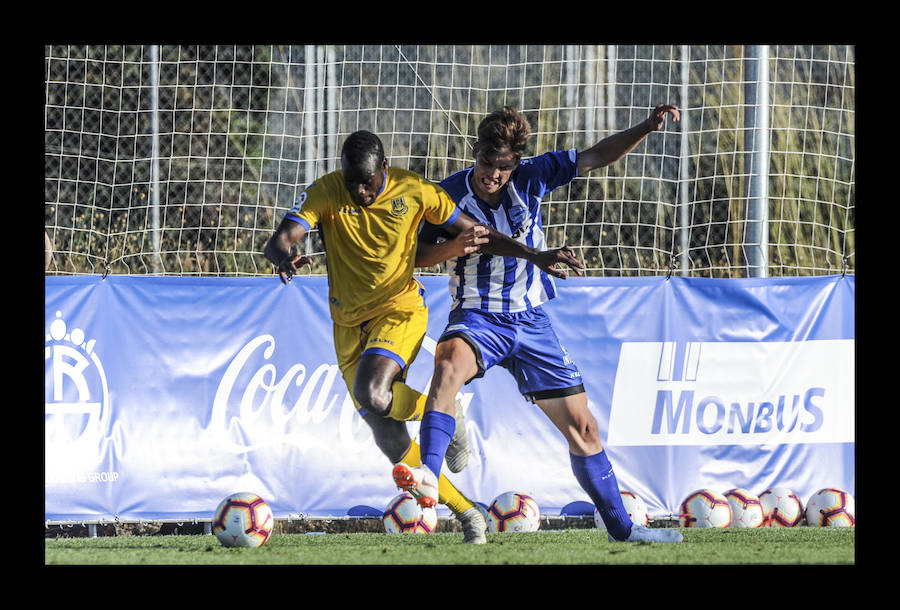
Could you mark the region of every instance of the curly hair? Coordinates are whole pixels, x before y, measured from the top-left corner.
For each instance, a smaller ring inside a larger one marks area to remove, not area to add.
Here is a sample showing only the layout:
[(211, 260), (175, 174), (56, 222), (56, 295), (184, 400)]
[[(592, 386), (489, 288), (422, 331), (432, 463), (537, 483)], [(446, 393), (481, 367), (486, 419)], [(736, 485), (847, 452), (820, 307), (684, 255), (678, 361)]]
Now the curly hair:
[(477, 131), (479, 146), (489, 152), (495, 153), (508, 146), (512, 153), (518, 157), (522, 157), (525, 152), (528, 140), (531, 134), (531, 127), (525, 116), (509, 106), (505, 106), (500, 110), (496, 110), (483, 119), (479, 125)]

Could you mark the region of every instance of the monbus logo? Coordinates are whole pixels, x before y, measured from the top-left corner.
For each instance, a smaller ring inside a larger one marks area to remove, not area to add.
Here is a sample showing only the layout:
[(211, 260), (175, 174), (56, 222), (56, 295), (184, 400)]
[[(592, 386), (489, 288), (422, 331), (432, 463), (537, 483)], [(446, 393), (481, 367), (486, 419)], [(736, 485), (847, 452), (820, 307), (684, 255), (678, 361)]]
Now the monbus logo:
[(854, 360), (852, 339), (796, 342), (691, 342), (623, 343), (613, 392), (608, 443), (612, 445), (719, 445), (850, 442), (854, 441)]

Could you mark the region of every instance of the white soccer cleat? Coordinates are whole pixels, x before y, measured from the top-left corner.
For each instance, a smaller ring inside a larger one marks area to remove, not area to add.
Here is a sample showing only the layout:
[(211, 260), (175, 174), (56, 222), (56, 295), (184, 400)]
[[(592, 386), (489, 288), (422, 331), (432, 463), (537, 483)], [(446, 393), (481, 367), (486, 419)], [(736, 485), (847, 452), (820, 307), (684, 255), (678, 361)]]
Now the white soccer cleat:
[(434, 507), (438, 500), (438, 479), (427, 466), (412, 468), (402, 462), (394, 466), (392, 474), (397, 487), (406, 491), (416, 498), (418, 504), (423, 507)]
[(457, 398), (455, 419), (456, 423), (455, 432), (447, 449), (445, 456), (446, 463), (449, 470), (454, 473), (460, 472), (466, 467), (470, 453), (470, 446), (466, 428), (463, 404)]
[[(683, 535), (675, 529), (663, 528), (650, 528), (645, 526), (634, 524), (628, 538), (621, 542), (648, 542), (677, 543), (683, 541)], [(617, 542), (611, 534), (607, 536), (611, 542)]]
[(456, 516), (460, 522), (464, 534), (463, 539), (463, 543), (474, 544), (486, 544), (486, 535), (487, 525), (483, 515), (477, 507), (473, 507)]

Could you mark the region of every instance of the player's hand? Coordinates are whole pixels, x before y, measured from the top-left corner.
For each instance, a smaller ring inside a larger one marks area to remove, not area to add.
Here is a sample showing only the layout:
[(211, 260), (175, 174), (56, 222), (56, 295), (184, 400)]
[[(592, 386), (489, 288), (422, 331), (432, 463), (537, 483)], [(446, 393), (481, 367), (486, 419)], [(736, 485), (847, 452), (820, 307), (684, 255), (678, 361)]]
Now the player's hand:
[(489, 229), (485, 226), (476, 224), (471, 227), (460, 232), (454, 239), (454, 247), (453, 256), (458, 257), (470, 254), (479, 251), (481, 245), (489, 242)]
[(282, 282), (282, 283), (286, 284), (291, 281), (293, 276), (297, 273), (299, 267), (306, 265), (311, 265), (312, 259), (307, 256), (298, 254), (293, 257), (289, 255), (276, 267)]
[(585, 266), (575, 257), (574, 250), (569, 246), (565, 246), (557, 249), (543, 251), (538, 254), (536, 264), (543, 270), (550, 275), (559, 279), (567, 279), (568, 274), (564, 268), (556, 267), (561, 263), (567, 266), (578, 275), (582, 275)]
[(680, 112), (676, 106), (667, 104), (659, 104), (652, 110), (650, 115), (647, 120), (653, 131), (661, 129), (665, 121), (667, 115), (671, 115), (673, 121), (676, 122), (680, 121)]

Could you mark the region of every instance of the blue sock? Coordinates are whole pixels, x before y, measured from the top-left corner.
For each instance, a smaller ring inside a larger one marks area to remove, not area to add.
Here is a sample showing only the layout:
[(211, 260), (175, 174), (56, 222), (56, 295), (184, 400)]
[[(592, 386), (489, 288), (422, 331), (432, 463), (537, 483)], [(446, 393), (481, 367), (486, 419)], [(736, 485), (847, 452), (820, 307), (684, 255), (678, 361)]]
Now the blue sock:
[(438, 411), (426, 411), (422, 418), (420, 428), (420, 443), (421, 460), (435, 475), (439, 476), (447, 449), (454, 435), (456, 424), (454, 416)]
[(589, 456), (578, 456), (570, 453), (571, 466), (577, 480), (581, 486), (589, 495), (599, 512), (609, 533), (617, 540), (621, 541), (628, 538), (633, 524), (622, 501), (618, 484), (612, 467), (604, 450), (599, 453)]

